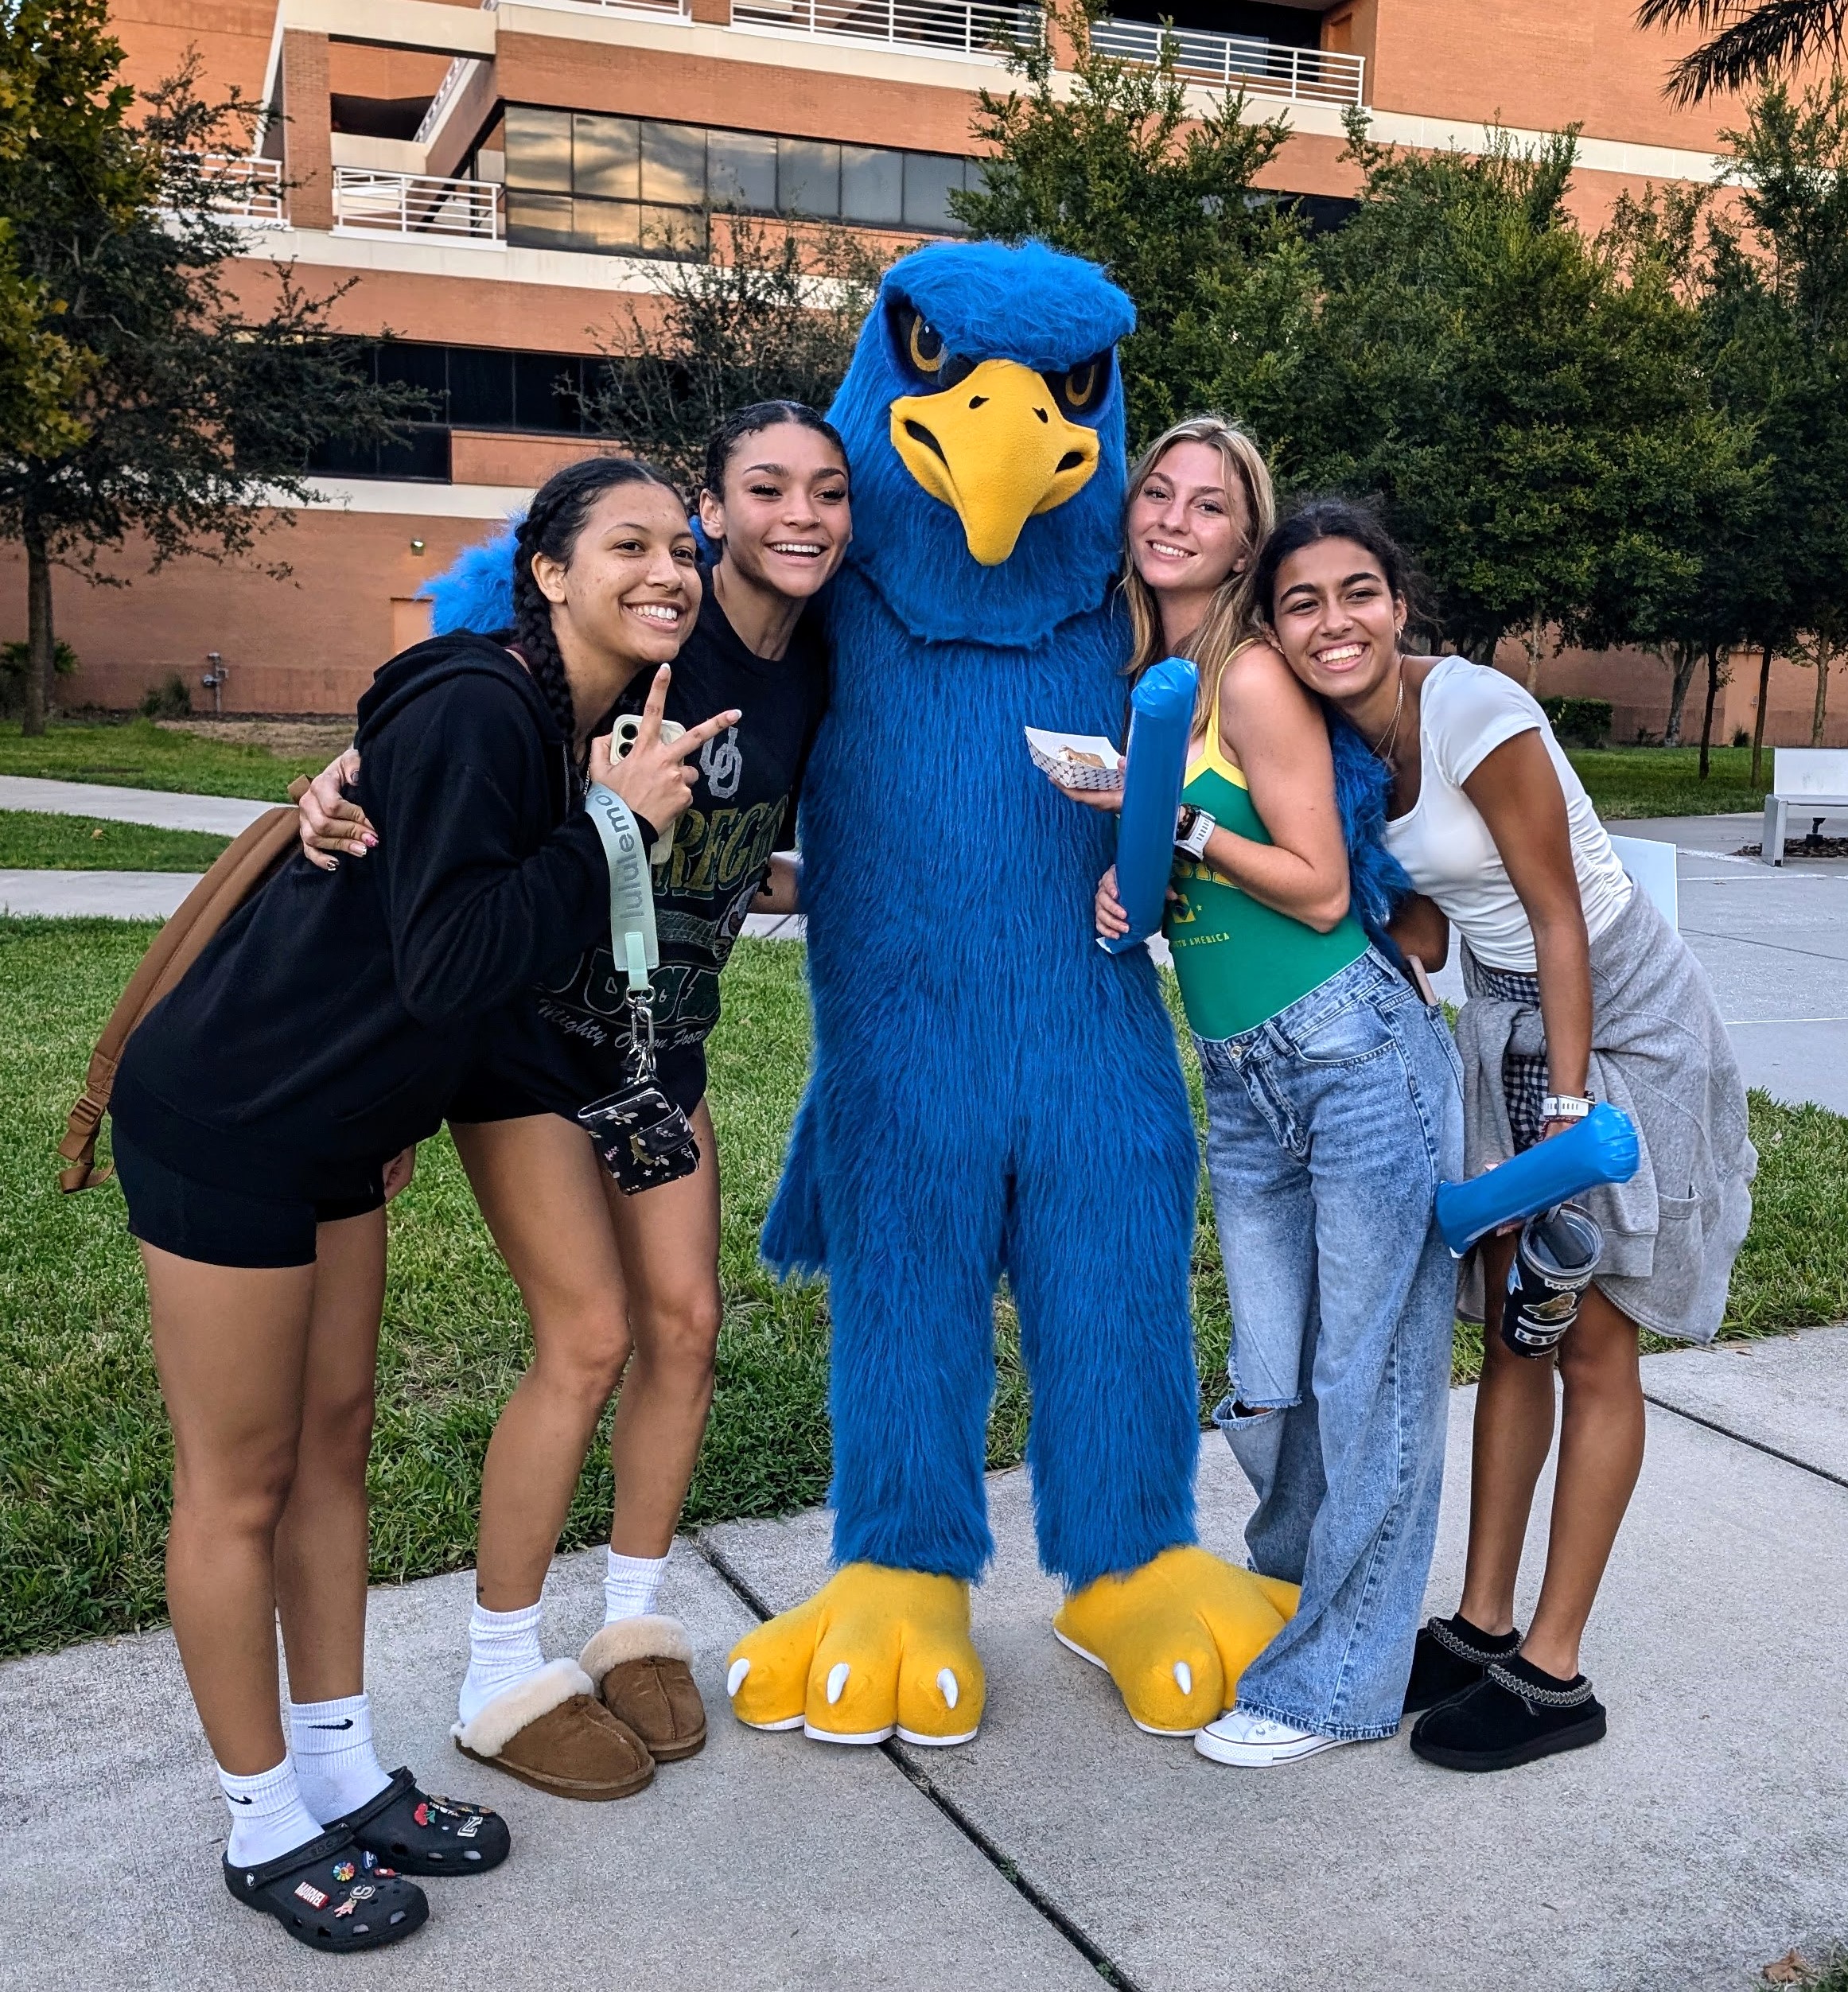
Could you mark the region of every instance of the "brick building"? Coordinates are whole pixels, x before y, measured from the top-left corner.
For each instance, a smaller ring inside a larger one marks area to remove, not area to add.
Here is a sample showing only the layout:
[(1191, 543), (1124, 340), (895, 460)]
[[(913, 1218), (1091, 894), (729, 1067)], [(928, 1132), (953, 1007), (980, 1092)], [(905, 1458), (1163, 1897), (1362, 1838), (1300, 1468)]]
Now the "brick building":
[[(232, 85), (277, 108), (252, 160), (227, 168), (247, 189), (248, 247), (238, 274), (255, 293), (280, 259), (317, 286), (357, 278), (337, 308), (343, 330), (389, 340), (378, 364), (435, 395), (440, 415), (394, 450), (321, 466), (314, 502), (263, 547), (294, 566), (291, 581), (194, 559), (165, 571), (108, 590), (60, 579), (59, 628), (82, 659), (72, 698), (119, 708), (176, 670), (196, 682), (210, 652), (226, 666), (228, 711), (344, 711), (381, 658), (422, 632), (427, 578), (586, 443), (562, 379), (603, 349), (622, 305), (646, 312), (663, 238), (696, 222), (703, 202), (827, 216), (893, 238), (951, 228), (944, 197), (967, 176), (976, 91), (1006, 84), (993, 41), (1033, 15), (1002, 0), (121, 0), (114, 14), (134, 83), (150, 85), (196, 49), (211, 91)], [(1340, 159), (1343, 107), (1364, 104), (1379, 139), (1418, 146), (1479, 146), (1492, 120), (1526, 136), (1576, 122), (1582, 129), (1574, 201), (1593, 225), (1623, 188), (1711, 177), (1728, 106), (1677, 111), (1662, 99), (1661, 79), (1682, 45), (1635, 28), (1632, 0), (1337, 0), (1335, 5), (1122, 0), (1098, 38), (1130, 59), (1153, 53), (1161, 15), (1177, 21), (1183, 64), (1200, 88), (1243, 87), (1259, 114), (1286, 113), (1293, 134), (1264, 180), (1336, 218), (1354, 182)], [(1620, 739), (1661, 723), (1668, 672), (1657, 659), (1565, 657), (1547, 667), (1547, 688), (1614, 697)], [(1772, 737), (1807, 741), (1809, 674), (1780, 666), (1773, 683)], [(1749, 721), (1750, 674), (1736, 671), (1722, 735)], [(23, 586), (16, 558), (7, 569), (7, 634), (24, 633)]]

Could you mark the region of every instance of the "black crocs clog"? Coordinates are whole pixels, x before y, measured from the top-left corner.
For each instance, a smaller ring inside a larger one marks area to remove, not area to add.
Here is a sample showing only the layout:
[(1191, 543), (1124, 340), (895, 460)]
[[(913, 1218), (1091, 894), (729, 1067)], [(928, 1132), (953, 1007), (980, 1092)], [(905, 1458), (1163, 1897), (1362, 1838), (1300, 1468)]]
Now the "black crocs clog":
[(336, 1829), (262, 1865), (234, 1866), (227, 1858), (223, 1868), (227, 1887), (237, 1900), (275, 1918), (291, 1937), (313, 1949), (335, 1952), (364, 1951), (395, 1943), (420, 1928), (428, 1918), (428, 1903), (421, 1889), (382, 1866), (356, 1845), (351, 1832)]
[(510, 1834), (504, 1819), (489, 1808), (447, 1798), (430, 1796), (420, 1791), (408, 1767), (399, 1767), (384, 1789), (358, 1808), (329, 1824), (328, 1831), (346, 1832), (365, 1851), (399, 1872), (426, 1877), (484, 1872), (502, 1863), (510, 1850)]

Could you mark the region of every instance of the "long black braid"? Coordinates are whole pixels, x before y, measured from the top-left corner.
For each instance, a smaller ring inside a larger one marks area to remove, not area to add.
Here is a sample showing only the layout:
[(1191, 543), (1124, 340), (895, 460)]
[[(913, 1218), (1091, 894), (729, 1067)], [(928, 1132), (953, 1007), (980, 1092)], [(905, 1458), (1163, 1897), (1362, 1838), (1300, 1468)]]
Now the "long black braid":
[(574, 747), (578, 719), (562, 657), (554, 632), (551, 604), (540, 589), (532, 570), (535, 554), (566, 565), (592, 505), (602, 492), (622, 484), (648, 482), (681, 496), (666, 475), (638, 459), (598, 456), (579, 461), (554, 473), (539, 490), (515, 535), (513, 586), (515, 641), (570, 750)]

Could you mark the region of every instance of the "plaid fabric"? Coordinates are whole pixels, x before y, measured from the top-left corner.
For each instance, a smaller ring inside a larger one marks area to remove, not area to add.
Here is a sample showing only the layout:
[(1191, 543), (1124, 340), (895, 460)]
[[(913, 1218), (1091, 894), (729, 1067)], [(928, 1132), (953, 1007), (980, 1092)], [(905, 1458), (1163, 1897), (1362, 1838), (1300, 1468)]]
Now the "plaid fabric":
[[(1546, 1055), (1518, 1055), (1511, 1047), (1504, 1049), (1502, 1061), (1503, 1092), (1517, 1152), (1528, 1149), (1539, 1142), (1544, 1125), (1543, 1110), (1549, 1080)], [(1478, 962), (1476, 965), (1486, 994), (1538, 1010), (1540, 986), (1537, 976), (1494, 968)]]

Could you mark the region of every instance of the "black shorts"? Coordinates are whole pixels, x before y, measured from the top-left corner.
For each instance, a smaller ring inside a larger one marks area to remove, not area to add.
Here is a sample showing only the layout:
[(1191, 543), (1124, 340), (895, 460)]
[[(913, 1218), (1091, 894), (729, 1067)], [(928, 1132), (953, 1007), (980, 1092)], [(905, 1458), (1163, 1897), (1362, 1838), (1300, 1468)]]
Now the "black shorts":
[[(469, 1124), (509, 1120), (551, 1112), (574, 1119), (575, 1108), (564, 1105), (556, 1087), (481, 1066), (471, 1072), (449, 1107), (447, 1118), (454, 1123)], [(657, 1080), (668, 1099), (690, 1116), (706, 1091), (708, 1070), (702, 1045), (660, 1050), (656, 1057)], [(605, 1094), (615, 1091), (621, 1080), (613, 1080), (603, 1090)]]
[(127, 1204), (130, 1235), (158, 1249), (196, 1263), (247, 1269), (295, 1267), (315, 1263), (317, 1226), (371, 1213), (383, 1206), (382, 1169), (360, 1173), (344, 1195), (309, 1200), (217, 1189), (172, 1169), (126, 1141), (118, 1127), (111, 1134), (114, 1163)]

